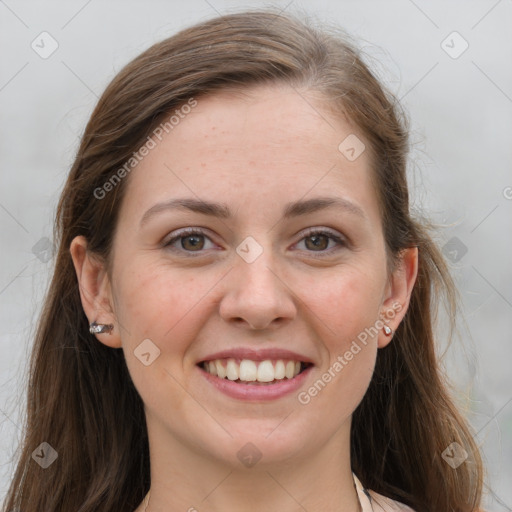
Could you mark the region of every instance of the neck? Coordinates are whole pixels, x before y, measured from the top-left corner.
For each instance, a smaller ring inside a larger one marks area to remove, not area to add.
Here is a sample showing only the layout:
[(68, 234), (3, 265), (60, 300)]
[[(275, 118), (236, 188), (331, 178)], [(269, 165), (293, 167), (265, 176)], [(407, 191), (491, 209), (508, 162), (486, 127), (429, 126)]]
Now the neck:
[(177, 440), (169, 439), (169, 432), (157, 424), (148, 429), (150, 448), (151, 472), (151, 486), (149, 504), (146, 499), (135, 512), (144, 512), (147, 503), (147, 512), (170, 512), (179, 511), (198, 512), (206, 509), (212, 512), (278, 510), (282, 512), (295, 512), (299, 509), (311, 512), (358, 512), (360, 507), (351, 472), (349, 445), (350, 424), (341, 428), (330, 441), (306, 454), (289, 458), (284, 462), (266, 461), (264, 455), (256, 465), (249, 468), (214, 458)]

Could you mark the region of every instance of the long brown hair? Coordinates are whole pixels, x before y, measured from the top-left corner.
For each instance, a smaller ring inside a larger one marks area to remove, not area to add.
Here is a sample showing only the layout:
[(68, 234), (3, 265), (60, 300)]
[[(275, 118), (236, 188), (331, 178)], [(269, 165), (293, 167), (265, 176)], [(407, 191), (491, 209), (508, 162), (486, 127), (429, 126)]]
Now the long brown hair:
[[(349, 118), (367, 139), (373, 156), (373, 176), (380, 203), (386, 244), (391, 260), (407, 247), (419, 247), (419, 273), (408, 311), (389, 346), (378, 351), (375, 371), (366, 395), (352, 417), (351, 460), (354, 472), (366, 487), (409, 505), (418, 512), (477, 511), (480, 502), (483, 476), (480, 454), (467, 425), (451, 399), (436, 356), (433, 326), (439, 298), (444, 294), (454, 316), (455, 290), (442, 256), (422, 223), (410, 217), (406, 167), (408, 144), (406, 119), (394, 97), (381, 85), (363, 61), (359, 51), (339, 31), (317, 28), (309, 20), (265, 10), (226, 15), (192, 26), (149, 48), (120, 71), (102, 95), (87, 125), (58, 206), (54, 237), (59, 245), (53, 277), (39, 323), (30, 364), (25, 433), (17, 466), (4, 506), (4, 511), (86, 512), (134, 510), (150, 487), (149, 451), (143, 404), (132, 382), (121, 349), (107, 348), (88, 332), (88, 322), (82, 308), (76, 276), (69, 250), (72, 239), (80, 234), (87, 238), (91, 250), (108, 261), (119, 209), (129, 175), (120, 181), (99, 200), (96, 193), (137, 151), (164, 117), (191, 99), (230, 87), (242, 88), (266, 82), (285, 83), (293, 87), (320, 92), (328, 108)], [(44, 470), (33, 460), (32, 452), (45, 441), (59, 454), (57, 460)], [(444, 461), (442, 452), (455, 441), (469, 453), (468, 459), (455, 469)]]

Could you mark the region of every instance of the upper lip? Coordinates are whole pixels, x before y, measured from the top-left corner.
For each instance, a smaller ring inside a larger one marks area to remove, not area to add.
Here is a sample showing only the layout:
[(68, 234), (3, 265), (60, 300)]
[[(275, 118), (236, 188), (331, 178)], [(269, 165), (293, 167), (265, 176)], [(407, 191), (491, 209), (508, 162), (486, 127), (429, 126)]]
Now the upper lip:
[(312, 359), (305, 356), (289, 350), (276, 348), (259, 349), (243, 348), (236, 348), (232, 349), (227, 349), (213, 353), (202, 358), (199, 363), (212, 360), (229, 358), (238, 359), (246, 359), (255, 361), (274, 360), (290, 360), (309, 363), (313, 364)]

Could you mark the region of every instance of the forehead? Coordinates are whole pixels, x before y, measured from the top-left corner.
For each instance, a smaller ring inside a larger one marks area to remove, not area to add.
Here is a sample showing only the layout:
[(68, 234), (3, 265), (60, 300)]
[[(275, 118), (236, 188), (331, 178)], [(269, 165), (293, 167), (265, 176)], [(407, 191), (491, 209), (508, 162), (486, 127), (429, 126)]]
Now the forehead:
[(244, 153), (262, 158), (274, 159), (278, 162), (298, 156), (307, 156), (308, 160), (318, 155), (317, 150), (323, 153), (327, 150), (331, 156), (338, 156), (338, 144), (348, 135), (358, 130), (344, 119), (335, 117), (323, 111), (319, 98), (319, 93), (298, 90), (286, 85), (273, 84), (256, 86), (246, 89), (221, 91), (214, 94), (198, 98), (197, 105), (180, 125), (175, 142), (189, 140), (194, 140), (214, 153), (226, 153), (230, 150), (243, 149)]
[(135, 168), (130, 177), (126, 200), (130, 208), (142, 209), (151, 207), (155, 202), (186, 196), (229, 202), (235, 210), (247, 208), (255, 202), (267, 210), (279, 202), (285, 203), (309, 195), (342, 195), (364, 205), (370, 215), (377, 212), (376, 198), (371, 184), (368, 152), (364, 151), (355, 159), (348, 158), (340, 149), (344, 150), (344, 141), (359, 141), (360, 146), (355, 148), (359, 153), (364, 140), (358, 129), (341, 116), (335, 116), (324, 109), (318, 95), (279, 85), (265, 85), (237, 91), (224, 91), (195, 99), (197, 103), (187, 114), (179, 115), (179, 121), (159, 140), (154, 138), (156, 145)]

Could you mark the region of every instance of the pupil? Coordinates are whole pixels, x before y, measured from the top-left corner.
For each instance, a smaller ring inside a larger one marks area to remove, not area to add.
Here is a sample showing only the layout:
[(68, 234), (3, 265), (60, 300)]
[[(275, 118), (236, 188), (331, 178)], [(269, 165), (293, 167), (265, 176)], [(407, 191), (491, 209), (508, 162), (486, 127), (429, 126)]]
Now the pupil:
[(319, 248), (326, 249), (325, 242), (327, 238), (326, 235), (314, 235), (309, 237), (309, 240), (313, 241), (313, 245), (315, 248)]
[[(200, 238), (202, 238), (202, 235), (189, 235), (183, 239), (182, 245), (184, 249), (188, 249), (192, 248), (193, 249), (198, 247), (202, 244)], [(192, 244), (191, 242), (190, 247), (186, 247), (188, 241), (191, 241), (192, 239)]]

